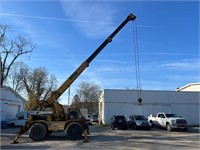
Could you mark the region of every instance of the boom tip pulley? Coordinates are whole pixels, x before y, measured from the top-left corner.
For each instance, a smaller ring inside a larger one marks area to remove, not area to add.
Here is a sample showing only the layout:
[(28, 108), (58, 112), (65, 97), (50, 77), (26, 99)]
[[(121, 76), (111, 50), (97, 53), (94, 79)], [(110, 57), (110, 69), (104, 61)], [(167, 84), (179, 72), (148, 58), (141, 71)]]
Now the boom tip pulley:
[(136, 18), (136, 16), (132, 13), (126, 18), (129, 20), (135, 20)]

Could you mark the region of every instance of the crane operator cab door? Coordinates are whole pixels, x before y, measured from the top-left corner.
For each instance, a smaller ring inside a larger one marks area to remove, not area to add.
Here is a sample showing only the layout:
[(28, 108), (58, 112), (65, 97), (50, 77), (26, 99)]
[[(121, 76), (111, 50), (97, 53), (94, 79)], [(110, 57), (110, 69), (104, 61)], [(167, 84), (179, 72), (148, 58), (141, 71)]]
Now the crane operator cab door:
[(78, 113), (75, 111), (71, 111), (69, 114), (69, 119), (77, 119), (78, 117)]
[(67, 115), (67, 120), (70, 119), (79, 119), (83, 118), (83, 117), (79, 109), (75, 108), (68, 108), (66, 113)]

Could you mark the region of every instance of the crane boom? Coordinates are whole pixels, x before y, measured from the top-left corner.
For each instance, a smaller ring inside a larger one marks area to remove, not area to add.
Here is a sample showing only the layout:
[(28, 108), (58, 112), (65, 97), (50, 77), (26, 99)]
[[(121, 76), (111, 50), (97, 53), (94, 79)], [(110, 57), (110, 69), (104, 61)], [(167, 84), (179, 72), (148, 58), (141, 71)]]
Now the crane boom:
[(89, 65), (92, 60), (99, 54), (108, 43), (112, 41), (112, 39), (131, 19), (132, 21), (136, 19), (136, 17), (135, 15), (131, 13), (118, 27), (102, 44), (89, 56), (89, 58), (82, 63), (70, 76), (56, 91), (52, 93), (52, 94), (47, 100), (48, 103), (52, 103), (60, 97), (75, 80)]

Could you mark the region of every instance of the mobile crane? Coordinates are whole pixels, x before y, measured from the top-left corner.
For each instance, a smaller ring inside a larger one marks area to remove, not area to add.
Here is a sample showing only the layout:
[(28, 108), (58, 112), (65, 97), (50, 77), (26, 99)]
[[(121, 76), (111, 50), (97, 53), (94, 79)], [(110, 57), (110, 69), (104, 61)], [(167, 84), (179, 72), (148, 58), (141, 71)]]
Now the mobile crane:
[(57, 100), (69, 87), (84, 70), (88, 67), (91, 62), (103, 49), (107, 44), (111, 42), (113, 38), (130, 20), (134, 21), (137, 17), (135, 15), (131, 13), (105, 41), (88, 57), (88, 59), (83, 62), (56, 91), (52, 92), (51, 96), (46, 99), (48, 100), (42, 101), (37, 101), (38, 105), (37, 105), (40, 110), (42, 110), (48, 107), (52, 108), (53, 112), (52, 114), (36, 114), (30, 115), (29, 119), (25, 124), (25, 125), (21, 127), (14, 140), (14, 141), (11, 143), (16, 144), (20, 136), (26, 132), (29, 131), (29, 136), (32, 140), (37, 141), (42, 140), (52, 132), (55, 131), (65, 131), (69, 139), (76, 140), (81, 138), (83, 133), (83, 129), (87, 128), (86, 120), (81, 114), (79, 109), (75, 108), (69, 108), (65, 113), (63, 106), (57, 102)]

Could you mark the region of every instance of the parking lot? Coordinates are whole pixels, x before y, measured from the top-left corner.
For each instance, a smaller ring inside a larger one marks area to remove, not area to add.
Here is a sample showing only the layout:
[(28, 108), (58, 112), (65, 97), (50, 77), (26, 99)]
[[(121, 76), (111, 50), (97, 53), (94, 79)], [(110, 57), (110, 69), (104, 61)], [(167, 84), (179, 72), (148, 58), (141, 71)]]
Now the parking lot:
[(108, 127), (91, 126), (90, 129), (91, 133), (88, 137), (89, 143), (83, 143), (83, 140), (72, 141), (67, 139), (64, 132), (53, 133), (43, 141), (33, 141), (29, 138), (27, 133), (21, 136), (19, 140), (19, 144), (11, 144), (15, 136), (15, 134), (18, 130), (18, 128), (13, 128), (1, 129), (1, 149), (64, 149), (71, 150), (84, 149), (97, 150), (95, 149), (106, 150), (114, 149), (123, 150), (131, 150), (135, 149), (144, 150), (158, 150), (162, 149), (171, 150), (195, 150), (200, 149), (200, 136), (198, 127), (190, 127), (188, 132), (169, 132), (163, 129), (152, 128), (150, 131), (146, 130), (137, 130), (133, 129), (125, 130), (112, 130)]

